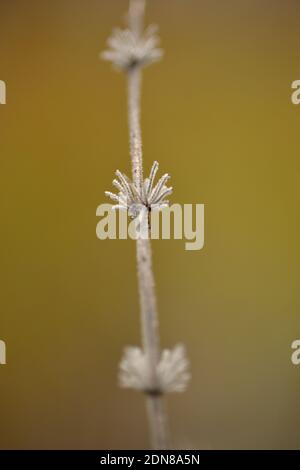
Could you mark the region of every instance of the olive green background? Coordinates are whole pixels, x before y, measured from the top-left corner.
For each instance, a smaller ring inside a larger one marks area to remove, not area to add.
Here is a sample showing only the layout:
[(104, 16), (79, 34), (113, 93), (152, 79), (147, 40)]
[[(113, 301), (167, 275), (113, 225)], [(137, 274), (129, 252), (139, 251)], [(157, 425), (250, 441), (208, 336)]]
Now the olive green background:
[[(291, 82), (300, 78), (299, 2), (290, 0), (149, 0), (148, 21), (159, 23), (166, 59), (145, 71), (142, 112), (145, 167), (147, 171), (155, 158), (172, 176), (175, 203), (205, 203), (205, 248), (198, 252), (184, 251), (184, 241), (157, 241), (153, 243), (163, 347), (185, 342), (192, 365), (193, 379), (186, 394), (169, 396), (168, 404), (174, 447), (203, 449), (237, 448), (300, 448), (299, 424), (300, 367), (291, 365), (291, 342), (300, 337), (299, 303), (299, 136), (300, 108), (291, 104)], [(122, 16), (127, 7), (127, 0), (0, 0), (0, 78), (7, 83), (7, 105), (0, 107), (1, 266), (0, 338), (6, 341), (8, 365), (0, 366), (0, 445), (1, 449), (58, 448), (147, 448), (148, 434), (143, 396), (117, 388), (117, 366), (124, 346), (140, 344), (134, 241), (101, 241), (96, 238), (96, 206), (105, 201), (104, 190), (110, 189), (115, 168), (130, 173), (125, 85), (124, 77), (98, 58), (112, 27), (122, 24)]]

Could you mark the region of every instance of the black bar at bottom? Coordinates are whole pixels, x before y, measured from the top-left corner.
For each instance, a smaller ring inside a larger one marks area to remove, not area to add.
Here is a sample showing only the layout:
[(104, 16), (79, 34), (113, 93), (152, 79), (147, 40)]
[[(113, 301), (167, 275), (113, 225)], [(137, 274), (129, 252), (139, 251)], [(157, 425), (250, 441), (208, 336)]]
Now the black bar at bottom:
[(57, 465), (66, 466), (79, 466), (95, 468), (111, 465), (119, 465), (125, 468), (136, 468), (149, 465), (192, 465), (196, 466), (206, 464), (239, 464), (254, 464), (259, 462), (261, 464), (269, 464), (273, 462), (278, 464), (282, 463), (286, 469), (288, 463), (293, 462), (300, 462), (299, 457), (299, 451), (295, 450), (286, 451), (282, 450), (269, 450), (263, 451), (256, 450), (236, 451), (232, 450), (224, 451), (199, 451), (195, 450), (185, 451), (176, 450), (162, 451), (130, 451), (124, 450), (108, 451), (100, 450), (102, 451), (90, 450), (86, 451), (52, 450), (30, 450), (26, 451), (22, 450), (2, 450), (0, 453), (0, 466), (4, 464), (25, 465), (23, 464), (37, 465), (41, 468)]

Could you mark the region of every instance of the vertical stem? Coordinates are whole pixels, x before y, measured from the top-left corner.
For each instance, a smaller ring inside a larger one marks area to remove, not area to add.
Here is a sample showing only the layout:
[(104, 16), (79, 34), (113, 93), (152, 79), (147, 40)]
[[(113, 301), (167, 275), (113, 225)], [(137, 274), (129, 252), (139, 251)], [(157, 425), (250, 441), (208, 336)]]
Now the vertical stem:
[(150, 428), (152, 444), (153, 449), (160, 450), (166, 450), (170, 448), (169, 436), (168, 430), (167, 417), (165, 409), (165, 404), (162, 396), (149, 395), (146, 396), (147, 404), (147, 409)]
[(134, 66), (128, 73), (128, 96), (129, 118), (130, 146), (130, 150), (132, 166), (132, 171), (133, 181), (137, 188), (141, 188), (143, 180), (142, 146), (142, 141), (140, 121), (140, 106), (141, 84), (141, 70), (139, 66)]
[(142, 33), (144, 24), (144, 17), (146, 4), (146, 0), (130, 0), (129, 12), (128, 19), (130, 29), (139, 37)]
[[(154, 278), (152, 266), (152, 256), (150, 239), (137, 239), (137, 264), (138, 280), (141, 314), (142, 340), (143, 348), (149, 363), (149, 368), (151, 376), (151, 388), (153, 392), (157, 389), (157, 366), (160, 355), (160, 347), (158, 317)], [(142, 75), (140, 66), (133, 66), (128, 73), (128, 97), (129, 119), (130, 147), (133, 181), (137, 188), (141, 188), (143, 183), (143, 168), (142, 141), (140, 119), (140, 109), (141, 83)], [(162, 396), (154, 393), (149, 393), (146, 398), (147, 400), (147, 409), (151, 435), (152, 447), (156, 449), (167, 449), (169, 445), (169, 440), (166, 415), (163, 398)], [(141, 34), (143, 23), (145, 4), (145, 0), (131, 0), (129, 12), (129, 24), (131, 28), (137, 35)]]

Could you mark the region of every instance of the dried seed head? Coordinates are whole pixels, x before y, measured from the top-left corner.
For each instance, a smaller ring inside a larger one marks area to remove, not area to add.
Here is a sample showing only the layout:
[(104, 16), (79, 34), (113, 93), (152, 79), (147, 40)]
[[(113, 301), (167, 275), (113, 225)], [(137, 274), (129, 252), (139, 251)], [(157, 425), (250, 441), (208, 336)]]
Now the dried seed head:
[(119, 375), (120, 385), (125, 388), (131, 388), (148, 393), (184, 392), (190, 379), (189, 366), (189, 362), (186, 356), (185, 348), (181, 345), (176, 345), (173, 350), (164, 350), (156, 369), (157, 383), (154, 390), (152, 385), (148, 357), (140, 348), (134, 347), (128, 347), (125, 351), (120, 364), (120, 373)]
[(168, 174), (163, 175), (155, 186), (154, 185), (155, 178), (159, 165), (156, 161), (153, 164), (149, 177), (144, 180), (141, 191), (139, 190), (129, 178), (118, 170), (116, 172), (116, 176), (119, 178), (113, 180), (113, 184), (119, 191), (117, 195), (106, 190), (105, 194), (109, 197), (116, 203), (114, 207), (116, 209), (120, 209), (127, 210), (130, 217), (134, 219), (139, 215), (141, 210), (146, 208), (148, 211), (153, 210), (160, 210), (170, 204), (165, 198), (173, 192), (173, 188), (165, 186), (170, 177)]
[(117, 69), (128, 70), (135, 66), (146, 66), (158, 61), (163, 57), (163, 50), (157, 47), (160, 41), (157, 32), (157, 27), (153, 25), (150, 25), (141, 36), (129, 29), (115, 29), (107, 42), (109, 49), (105, 51), (101, 54), (102, 59), (112, 62)]

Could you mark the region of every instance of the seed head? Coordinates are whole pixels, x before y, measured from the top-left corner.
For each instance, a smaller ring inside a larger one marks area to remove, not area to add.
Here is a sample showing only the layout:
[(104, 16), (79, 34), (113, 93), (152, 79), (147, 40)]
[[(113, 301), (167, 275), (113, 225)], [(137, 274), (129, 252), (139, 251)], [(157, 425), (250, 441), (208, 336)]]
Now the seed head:
[(138, 189), (132, 181), (124, 174), (118, 170), (116, 172), (117, 179), (113, 179), (113, 185), (117, 188), (118, 192), (117, 194), (107, 191), (104, 193), (116, 203), (113, 207), (115, 209), (126, 210), (131, 218), (137, 217), (142, 209), (153, 210), (160, 210), (169, 205), (169, 201), (165, 198), (173, 192), (173, 188), (166, 185), (170, 177), (168, 174), (164, 174), (158, 181), (156, 185), (154, 185), (155, 178), (158, 170), (159, 164), (155, 161), (153, 164), (149, 177), (144, 180), (141, 189)]
[(138, 347), (128, 347), (125, 351), (120, 364), (120, 373), (119, 375), (120, 385), (125, 388), (131, 388), (148, 393), (184, 392), (190, 379), (189, 366), (189, 362), (186, 356), (184, 345), (176, 345), (173, 350), (163, 350), (160, 360), (156, 368), (157, 383), (154, 391), (151, 381), (151, 377), (148, 358), (146, 354)]
[(112, 62), (116, 68), (127, 71), (136, 66), (146, 66), (158, 61), (163, 57), (163, 50), (157, 47), (160, 41), (157, 32), (157, 27), (154, 25), (150, 25), (141, 36), (129, 29), (114, 29), (112, 34), (109, 38), (107, 42), (109, 49), (105, 51), (101, 54), (102, 59)]

